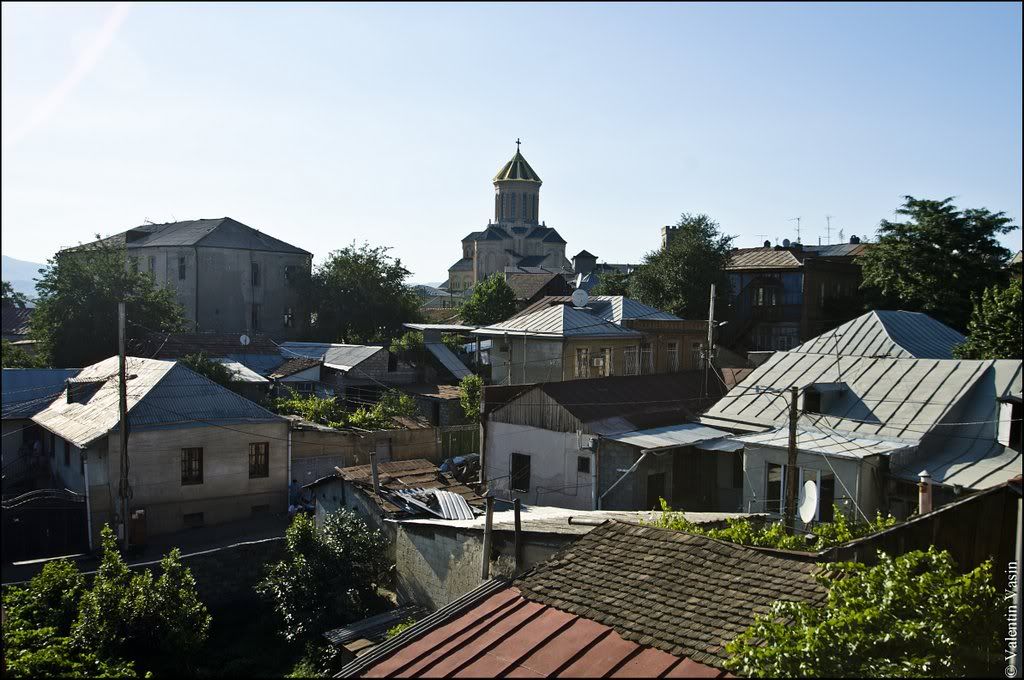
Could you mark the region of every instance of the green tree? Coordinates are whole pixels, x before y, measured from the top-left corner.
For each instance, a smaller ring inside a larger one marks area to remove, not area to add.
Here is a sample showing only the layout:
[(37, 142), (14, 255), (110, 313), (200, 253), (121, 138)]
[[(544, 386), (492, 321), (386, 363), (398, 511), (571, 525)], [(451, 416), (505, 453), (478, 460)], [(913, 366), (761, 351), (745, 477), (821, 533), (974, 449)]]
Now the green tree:
[(926, 200), (905, 196), (905, 203), (896, 213), (907, 218), (904, 222), (881, 220), (878, 242), (861, 257), (863, 276), (862, 287), (870, 307), (877, 309), (899, 309), (924, 312), (960, 330), (966, 329), (973, 296), (992, 286), (1004, 286), (1009, 278), (1004, 265), (1011, 253), (999, 244), (997, 237), (1017, 228), (1003, 212), (993, 213), (986, 209), (959, 210), (948, 197), (942, 200)]
[(2, 355), (2, 368), (41, 368), (47, 366), (46, 358), (37, 354), (33, 354), (7, 340), (2, 340), (0, 343), (0, 355)]
[(37, 286), (38, 297), (31, 327), (32, 338), (38, 339), (55, 366), (85, 366), (116, 354), (118, 345), (117, 309), (120, 301), (126, 301), (128, 347), (146, 337), (147, 329), (159, 332), (176, 332), (185, 328), (184, 310), (177, 302), (173, 288), (160, 288), (150, 274), (137, 271), (132, 266), (125, 249), (99, 243), (71, 251), (61, 251), (49, 261)]
[(1000, 635), (1001, 616), (999, 596), (991, 581), (991, 566), (988, 562), (966, 574), (960, 574), (949, 553), (932, 548), (895, 557), (879, 554), (879, 564), (869, 567), (859, 563), (825, 564), (820, 579), (830, 588), (824, 607), (779, 600), (746, 631), (726, 645), (728, 669), (742, 677), (993, 677), (1002, 666)]
[(389, 248), (371, 246), (365, 243), (361, 246), (353, 245), (331, 252), (325, 262), (316, 268), (312, 280), (312, 296), (315, 313), (314, 335), (324, 341), (343, 341), (353, 343), (376, 341), (397, 335), (402, 330), (402, 323), (419, 320), (419, 301), (415, 293), (405, 282), (410, 273), (399, 260), (388, 255)]
[(590, 291), (590, 295), (613, 296), (625, 296), (629, 295), (629, 290), (630, 274), (616, 271), (609, 271), (604, 273), (600, 274), (598, 283)]
[(728, 293), (728, 281), (725, 270), (733, 238), (721, 233), (719, 224), (706, 215), (684, 213), (676, 224), (677, 228), (668, 246), (645, 256), (641, 267), (631, 274), (629, 284), (630, 296), (650, 306), (687, 318), (706, 318), (708, 310), (710, 287), (716, 283), (718, 296), (724, 302)]
[(234, 387), (233, 383), (235, 376), (235, 372), (220, 362), (214, 361), (203, 352), (187, 354), (179, 361), (193, 371), (203, 376), (220, 385), (230, 389)]
[(466, 418), (471, 422), (478, 422), (480, 419), (480, 405), (482, 396), (483, 384), (483, 379), (479, 376), (471, 373), (460, 380), (460, 402)]
[(378, 604), (377, 588), (389, 574), (391, 566), (386, 554), (386, 541), (380, 532), (372, 529), (357, 515), (347, 510), (340, 510), (326, 515), (321, 528), (317, 530), (313, 518), (297, 513), (286, 532), (286, 555), (284, 559), (270, 566), (267, 575), (257, 586), (257, 592), (269, 600), (280, 618), (282, 636), (289, 640), (314, 639), (328, 627), (342, 622), (357, 620)]
[(12, 286), (8, 281), (2, 281), (2, 302), (4, 306), (12, 306), (24, 309), (28, 302), (28, 298), (23, 293), (15, 291)]
[(1022, 359), (1021, 337), (1024, 332), (1022, 325), (1022, 289), (1020, 280), (1014, 280), (1006, 288), (990, 287), (974, 300), (974, 308), (968, 326), (967, 341), (954, 349), (954, 357), (962, 359)]
[(509, 318), (516, 312), (516, 295), (501, 273), (495, 273), (474, 287), (468, 299), (462, 304), (459, 314), (465, 323), (481, 326), (493, 324)]

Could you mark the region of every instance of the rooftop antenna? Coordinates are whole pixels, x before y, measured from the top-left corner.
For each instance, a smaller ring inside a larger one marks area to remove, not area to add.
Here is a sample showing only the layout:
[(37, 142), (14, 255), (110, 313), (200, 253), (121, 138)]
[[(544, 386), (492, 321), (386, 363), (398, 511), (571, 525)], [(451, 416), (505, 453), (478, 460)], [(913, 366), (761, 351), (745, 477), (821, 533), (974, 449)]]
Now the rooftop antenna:
[(801, 243), (801, 217), (790, 218), (789, 222), (790, 221), (796, 221), (796, 237), (797, 235), (796, 241)]
[(762, 242), (769, 239), (770, 235), (766, 234), (754, 234), (754, 237), (759, 240), (758, 241)]
[(831, 243), (831, 227), (830, 222), (833, 216), (831, 215), (826, 215), (825, 217), (827, 226), (826, 231), (827, 234), (826, 239), (827, 244), (830, 245)]
[(845, 241), (844, 230), (840, 229), (838, 233), (839, 239), (841, 243)]

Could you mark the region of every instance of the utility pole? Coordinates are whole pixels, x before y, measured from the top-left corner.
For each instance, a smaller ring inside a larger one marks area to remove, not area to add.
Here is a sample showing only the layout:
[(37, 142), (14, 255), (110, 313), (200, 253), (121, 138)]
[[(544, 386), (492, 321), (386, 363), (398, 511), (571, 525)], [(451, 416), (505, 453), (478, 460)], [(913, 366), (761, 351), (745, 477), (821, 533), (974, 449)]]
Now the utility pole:
[(788, 447), (788, 459), (784, 474), (786, 483), (786, 491), (784, 515), (784, 524), (785, 530), (789, 535), (794, 533), (796, 503), (798, 495), (797, 442), (798, 398), (799, 390), (794, 385), (790, 390), (789, 434)]
[(126, 552), (129, 546), (128, 533), (128, 498), (129, 494), (128, 473), (128, 427), (126, 377), (126, 313), (125, 304), (122, 300), (118, 305), (119, 353), (119, 382), (120, 476), (118, 489), (121, 503), (121, 524), (123, 548)]

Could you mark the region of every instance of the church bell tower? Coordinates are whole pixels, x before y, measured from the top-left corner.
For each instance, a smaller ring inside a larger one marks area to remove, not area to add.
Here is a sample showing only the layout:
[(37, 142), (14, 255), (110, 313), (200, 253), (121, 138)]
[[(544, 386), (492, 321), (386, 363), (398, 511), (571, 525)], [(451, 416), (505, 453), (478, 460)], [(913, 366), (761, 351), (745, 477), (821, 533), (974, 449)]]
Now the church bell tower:
[(499, 171), (493, 180), (495, 188), (495, 223), (516, 226), (534, 226), (539, 224), (539, 192), (542, 181), (523, 156), (519, 149), (521, 142), (516, 140), (517, 149), (515, 154)]

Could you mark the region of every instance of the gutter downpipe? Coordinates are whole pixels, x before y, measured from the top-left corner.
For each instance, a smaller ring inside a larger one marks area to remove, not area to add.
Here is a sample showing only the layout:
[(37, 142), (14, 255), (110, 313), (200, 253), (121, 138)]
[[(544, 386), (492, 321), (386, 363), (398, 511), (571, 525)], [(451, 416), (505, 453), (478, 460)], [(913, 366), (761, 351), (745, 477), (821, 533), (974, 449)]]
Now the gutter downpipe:
[(611, 485), (598, 499), (598, 510), (603, 509), (602, 505), (603, 498), (607, 495), (620, 483), (628, 476), (635, 471), (652, 450), (650, 449), (641, 449), (641, 455), (636, 462)]
[(595, 439), (594, 451), (593, 455), (594, 461), (594, 470), (592, 488), (592, 510), (599, 510), (599, 499), (598, 494), (600, 486), (600, 459), (599, 452), (602, 438), (598, 436)]
[(88, 547), (91, 554), (93, 550), (92, 524), (91, 521), (91, 508), (89, 491), (88, 470), (88, 457), (86, 454), (86, 447), (80, 447), (80, 454), (83, 458), (83, 478), (85, 493)]

